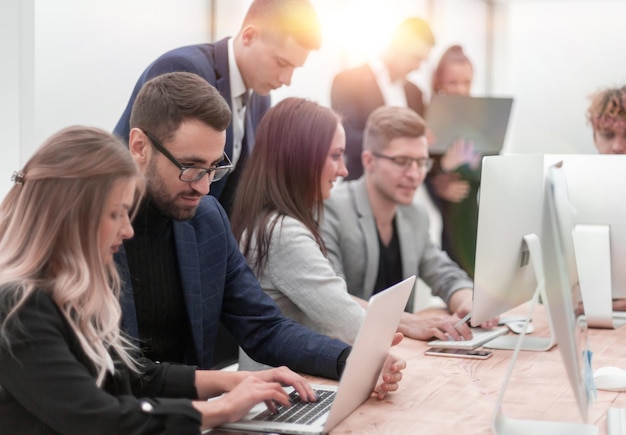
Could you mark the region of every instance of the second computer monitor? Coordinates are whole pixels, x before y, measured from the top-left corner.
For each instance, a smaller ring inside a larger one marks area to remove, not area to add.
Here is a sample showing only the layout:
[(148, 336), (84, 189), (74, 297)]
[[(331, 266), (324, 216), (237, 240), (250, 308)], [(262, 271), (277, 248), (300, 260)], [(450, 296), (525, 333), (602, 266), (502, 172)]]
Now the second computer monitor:
[(471, 322), (475, 327), (530, 300), (537, 288), (538, 281), (530, 256), (531, 250), (523, 238), (534, 235), (541, 239), (544, 189), (544, 157), (540, 155), (511, 155), (509, 156), (490, 156), (483, 159), (479, 205), (474, 286), (474, 295)]
[(610, 272), (609, 282), (612, 298), (626, 298), (626, 202), (623, 198), (626, 193), (626, 155), (572, 155), (563, 157), (562, 169), (566, 180), (568, 193), (576, 226), (574, 231), (580, 235), (585, 232), (590, 233), (590, 238), (598, 238), (593, 233), (602, 234), (603, 228), (608, 240), (608, 252), (600, 252), (592, 248), (584, 250), (584, 245), (576, 247), (576, 255), (580, 270), (583, 262), (596, 261), (603, 255), (608, 261), (607, 268)]

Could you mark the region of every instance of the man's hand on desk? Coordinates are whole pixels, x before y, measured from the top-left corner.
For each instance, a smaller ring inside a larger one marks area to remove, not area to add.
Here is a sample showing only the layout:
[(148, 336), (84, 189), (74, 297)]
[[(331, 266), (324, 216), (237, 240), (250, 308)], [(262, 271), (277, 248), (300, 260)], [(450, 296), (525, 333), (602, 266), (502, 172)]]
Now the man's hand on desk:
[[(386, 360), (381, 373), (381, 382), (375, 387), (374, 392), (379, 400), (384, 399), (388, 392), (396, 391), (398, 389), (398, 385), (402, 378), (402, 372), (406, 367), (406, 361), (397, 358), (390, 354), (389, 353)], [(403, 335), (400, 333), (396, 333), (392, 342), (392, 347), (398, 344), (403, 340)]]
[[(449, 303), (448, 301), (449, 310), (461, 319), (471, 312), (473, 301), (473, 290), (468, 288), (469, 289), (461, 289), (455, 292), (450, 298)], [(489, 329), (498, 325), (498, 317), (487, 321), (480, 325), (481, 328)], [(450, 338), (446, 338), (447, 341)], [(456, 339), (458, 338), (452, 336)]]
[(410, 338), (425, 341), (435, 338), (448, 341), (450, 336), (456, 340), (473, 338), (469, 327), (464, 321), (459, 324), (460, 317), (441, 313), (426, 317), (404, 312), (399, 326), (398, 331)]

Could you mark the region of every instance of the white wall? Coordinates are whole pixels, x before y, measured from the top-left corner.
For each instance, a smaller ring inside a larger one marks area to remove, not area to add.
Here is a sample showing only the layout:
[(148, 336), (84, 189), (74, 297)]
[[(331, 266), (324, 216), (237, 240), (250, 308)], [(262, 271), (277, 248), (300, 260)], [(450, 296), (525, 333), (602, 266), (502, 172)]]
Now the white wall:
[(588, 96), (600, 88), (626, 85), (626, 59), (623, 54), (622, 44), (626, 37), (624, 22), (626, 15), (626, 2), (615, 0), (545, 0), (541, 1), (517, 0), (499, 5), (500, 33), (504, 37), (497, 50), (494, 67), (494, 89), (498, 92), (515, 96), (515, 107), (506, 146), (509, 152), (582, 153), (594, 152), (591, 131), (584, 115), (588, 105)]
[(11, 184), (10, 177), (12, 173), (20, 168), (22, 148), (20, 145), (31, 141), (32, 132), (34, 101), (33, 93), (34, 69), (33, 63), (34, 37), (34, 27), (31, 18), (33, 14), (34, 0), (1, 0), (0, 5), (0, 57), (2, 61), (0, 69), (0, 130), (2, 134), (2, 141), (0, 145), (0, 198), (9, 190)]
[(109, 0), (105, 2), (89, 2), (78, 0), (1, 0), (0, 5), (0, 52), (3, 62), (0, 72), (0, 124), (4, 139), (0, 152), (0, 198), (9, 190), (11, 173), (23, 165), (37, 147), (49, 136), (61, 128), (73, 124), (86, 124), (112, 130), (123, 110), (136, 80), (143, 69), (162, 52), (178, 46), (209, 40), (209, 9), (211, 0)]
[[(378, 51), (389, 29), (407, 15), (419, 15), (431, 20), (438, 42), (431, 57), (414, 79), (424, 87), (428, 87), (428, 73), (444, 48), (453, 43), (462, 42), (477, 68), (473, 94), (513, 95), (516, 99), (507, 148), (516, 152), (592, 152), (590, 130), (584, 118), (588, 94), (603, 86), (622, 85), (626, 80), (626, 62), (619, 49), (626, 35), (623, 19), (626, 14), (626, 2), (615, 0), (521, 0), (495, 1), (494, 58), (490, 69), (487, 40), (489, 24), (488, 2), (476, 0), (313, 0), (324, 25), (324, 47), (311, 55), (305, 67), (295, 72), (292, 86), (274, 92), (275, 101), (293, 95), (305, 96), (328, 105), (331, 78), (342, 68), (358, 63)], [(67, 125), (81, 123), (112, 129), (123, 109), (137, 77), (149, 62), (170, 48), (210, 40), (210, 5), (214, 1), (217, 13), (216, 38), (236, 33), (250, 0), (111, 0), (102, 3), (77, 0), (1, 0), (0, 5), (0, 53), (4, 62), (0, 71), (0, 123), (4, 141), (0, 150), (0, 197), (8, 189), (10, 176), (51, 133)]]
[[(325, 105), (330, 105), (330, 92), (333, 76), (343, 69), (360, 64), (381, 51), (395, 26), (406, 17), (414, 15), (427, 18), (428, 10), (428, 0), (393, 0), (385, 2), (385, 7), (381, 9), (379, 0), (312, 0), (320, 17), (323, 31), (323, 44), (321, 49), (312, 53), (304, 67), (295, 71), (291, 86), (282, 88), (273, 92), (273, 100), (277, 101), (290, 96), (306, 97)], [(419, 76), (414, 76), (415, 81), (420, 81)]]
[(59, 129), (70, 124), (86, 124), (112, 130), (126, 104), (136, 80), (145, 67), (162, 53), (177, 46), (206, 41), (209, 37), (209, 2), (205, 0), (178, 0), (174, 2), (167, 0), (109, 0), (105, 2), (93, 2), (77, 0), (37, 0), (35, 4), (35, 85), (36, 107), (35, 112), (36, 140), (34, 145), (38, 146), (48, 136)]

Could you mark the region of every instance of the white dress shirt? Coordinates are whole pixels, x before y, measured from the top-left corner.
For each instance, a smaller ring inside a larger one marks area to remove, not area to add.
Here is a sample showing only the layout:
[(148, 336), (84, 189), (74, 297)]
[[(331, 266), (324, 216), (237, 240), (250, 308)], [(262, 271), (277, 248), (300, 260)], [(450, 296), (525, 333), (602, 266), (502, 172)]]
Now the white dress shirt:
[(367, 63), (375, 75), (376, 81), (381, 92), (386, 106), (408, 107), (405, 90), (404, 88), (405, 80), (404, 79), (393, 81), (391, 81), (389, 72), (386, 66), (379, 57), (369, 59), (371, 60)]
[(229, 156), (233, 164), (236, 165), (241, 155), (242, 149), (242, 143), (245, 131), (245, 113), (246, 109), (244, 105), (244, 96), (248, 91), (245, 86), (243, 79), (236, 63), (234, 52), (233, 38), (228, 39), (228, 50), (229, 72), (231, 96), (233, 135), (233, 155)]

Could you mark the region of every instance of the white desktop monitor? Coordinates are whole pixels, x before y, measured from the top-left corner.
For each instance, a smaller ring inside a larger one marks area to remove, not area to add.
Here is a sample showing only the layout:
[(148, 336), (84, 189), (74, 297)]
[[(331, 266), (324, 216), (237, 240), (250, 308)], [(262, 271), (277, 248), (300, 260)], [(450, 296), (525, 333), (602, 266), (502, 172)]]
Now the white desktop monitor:
[[(547, 164), (557, 158), (541, 155), (520, 155), (488, 156), (483, 159), (479, 205), (473, 302), (471, 325), (477, 326), (531, 300), (536, 292), (543, 292), (543, 271), (541, 245), (543, 227), (545, 174)], [(547, 351), (556, 344), (550, 319), (550, 337), (523, 336), (522, 350)], [(513, 349), (518, 341), (516, 336), (505, 335), (488, 342), (485, 347), (504, 349)]]
[[(576, 263), (574, 259), (572, 232), (574, 225), (574, 218), (571, 206), (568, 201), (567, 186), (564, 174), (559, 166), (547, 167), (544, 197), (541, 202), (543, 207), (541, 232), (542, 238), (541, 248), (545, 282), (544, 300), (561, 355), (572, 390), (577, 402), (583, 422), (587, 421), (595, 390), (588, 353), (587, 330), (584, 307), (577, 279)], [(502, 410), (503, 396), (519, 351), (521, 342), (517, 346), (511, 360), (511, 366), (506, 377), (498, 399), (493, 421), (493, 432), (502, 435), (517, 435), (523, 433), (548, 433), (556, 435), (596, 435), (600, 432), (596, 425), (571, 422), (528, 420), (507, 417)], [(536, 293), (532, 302), (536, 303), (538, 295)]]
[(626, 156), (618, 155), (569, 155), (563, 157), (562, 171), (566, 180), (569, 200), (575, 221), (574, 234), (574, 242), (576, 258), (580, 275), (580, 283), (587, 310), (587, 318), (590, 326), (612, 328), (623, 324), (624, 320), (613, 319), (612, 298), (626, 298), (626, 220), (626, 201), (621, 200), (626, 191)]
[(524, 242), (524, 236), (531, 234), (540, 235), (542, 223), (544, 176), (544, 160), (542, 155), (512, 155), (508, 156), (488, 156), (483, 159), (479, 203), (474, 284), (473, 305), (471, 319), (472, 326), (477, 326), (530, 300), (535, 292), (538, 283), (530, 259), (529, 252)]
[(575, 208), (571, 202), (571, 186), (565, 170), (570, 160), (566, 158), (563, 163), (550, 167), (547, 174), (546, 195), (546, 211), (544, 225), (544, 239), (543, 243), (546, 295), (557, 342), (567, 373), (583, 419), (586, 422), (593, 397), (593, 380), (590, 361), (586, 361), (588, 348), (587, 323), (585, 313), (585, 307), (579, 285), (572, 234), (576, 224)]

